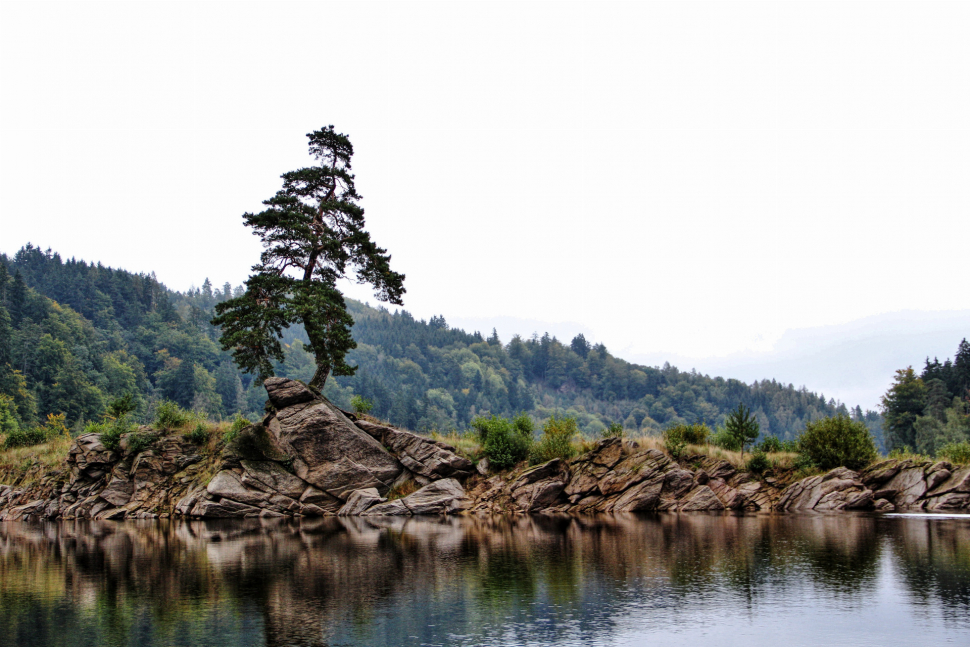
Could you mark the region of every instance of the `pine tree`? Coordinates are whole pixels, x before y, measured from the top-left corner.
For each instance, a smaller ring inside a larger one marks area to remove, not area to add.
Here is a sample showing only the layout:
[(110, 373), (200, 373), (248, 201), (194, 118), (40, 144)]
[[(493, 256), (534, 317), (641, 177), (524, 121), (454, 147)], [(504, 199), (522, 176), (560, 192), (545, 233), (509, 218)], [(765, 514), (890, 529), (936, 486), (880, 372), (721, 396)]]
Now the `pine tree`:
[(243, 221), (261, 237), (265, 249), (246, 284), (244, 296), (218, 304), (213, 324), (223, 327), (221, 341), (224, 350), (232, 350), (235, 361), (242, 368), (263, 378), (273, 375), (272, 360), (284, 361), (280, 339), (285, 328), (302, 322), (317, 364), (309, 386), (321, 392), (329, 375), (352, 375), (356, 369), (345, 362), (346, 353), (356, 347), (349, 330), (353, 322), (335, 282), (350, 275), (358, 282), (373, 285), (379, 300), (402, 305), (404, 275), (390, 270), (390, 255), (370, 240), (351, 171), (352, 146), (350, 140), (331, 126), (308, 134), (310, 152), (321, 164), (283, 174), (283, 188), (263, 204), (268, 208), (258, 214), (245, 213)]
[(760, 432), (759, 424), (756, 418), (752, 413), (750, 409), (746, 408), (744, 404), (739, 402), (738, 407), (729, 414), (725, 422), (725, 427), (729, 435), (741, 448), (741, 454), (743, 459), (745, 445), (752, 443), (758, 436)]

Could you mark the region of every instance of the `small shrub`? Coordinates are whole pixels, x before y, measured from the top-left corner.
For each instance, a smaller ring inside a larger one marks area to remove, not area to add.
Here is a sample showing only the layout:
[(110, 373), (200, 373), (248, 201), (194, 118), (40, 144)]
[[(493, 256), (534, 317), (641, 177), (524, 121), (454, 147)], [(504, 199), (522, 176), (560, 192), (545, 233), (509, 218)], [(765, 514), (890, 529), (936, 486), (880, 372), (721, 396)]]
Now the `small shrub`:
[(970, 464), (970, 442), (965, 441), (957, 443), (952, 443), (945, 445), (939, 449), (937, 454), (939, 458), (944, 458), (956, 464)]
[(716, 446), (729, 451), (740, 451), (741, 447), (741, 442), (724, 428), (720, 427), (717, 431), (711, 438), (710, 443)]
[(237, 413), (231, 425), (224, 435), (223, 440), (227, 444), (235, 440), (244, 428), (252, 424), (248, 419)]
[(780, 452), (785, 450), (780, 439), (776, 436), (766, 436), (760, 440), (762, 441), (753, 447), (755, 452), (759, 451), (767, 454)]
[(184, 438), (190, 442), (198, 445), (202, 445), (208, 442), (211, 432), (209, 428), (205, 423), (200, 421), (194, 426), (192, 430), (183, 435)]
[(665, 448), (672, 457), (679, 458), (683, 452), (688, 443), (684, 435), (684, 425), (677, 425), (664, 431), (663, 436), (663, 440)]
[(622, 424), (615, 422), (611, 422), (609, 426), (602, 432), (602, 438), (622, 438), (624, 434), (624, 430)]
[(534, 432), (534, 421), (524, 412), (522, 412), (512, 420), (513, 428), (519, 433), (532, 439)]
[(484, 435), (482, 443), (485, 455), (488, 457), (490, 465), (496, 469), (507, 469), (528, 457), (533, 443), (532, 435), (515, 426), (506, 419), (501, 417), (493, 416), (489, 419), (477, 418), (473, 424), (479, 431), (480, 438)]
[[(159, 438), (160, 434), (156, 432), (142, 431), (134, 431), (129, 434), (126, 439), (126, 452), (131, 455), (136, 455), (144, 451), (153, 445)], [(104, 443), (103, 436), (102, 437), (102, 445)]]
[(193, 417), (191, 413), (184, 410), (176, 403), (169, 401), (163, 401), (158, 406), (155, 421), (153, 426), (157, 429), (161, 430), (170, 429), (176, 429), (191, 421)]
[(878, 455), (873, 439), (865, 424), (861, 422), (853, 421), (845, 414), (810, 422), (798, 441), (799, 452), (807, 456), (816, 467), (826, 470), (841, 466), (851, 469), (861, 469), (876, 459)]
[(85, 428), (85, 433), (99, 433), (102, 445), (110, 451), (118, 451), (120, 447), (120, 441), (123, 434), (132, 432), (135, 426), (127, 420), (127, 416), (117, 420), (106, 420), (101, 423), (89, 423)]
[(4, 443), (4, 449), (8, 449), (38, 445), (45, 443), (48, 439), (44, 429), (40, 427), (32, 427), (25, 429), (17, 429), (9, 432)]
[(364, 415), (369, 413), (373, 409), (373, 404), (370, 400), (366, 399), (359, 395), (354, 395), (350, 401), (351, 406), (357, 415)]
[(763, 474), (771, 465), (766, 453), (760, 449), (755, 449), (746, 463), (746, 467), (747, 471), (757, 474)]
[(567, 459), (575, 456), (576, 450), (571, 441), (578, 435), (578, 425), (576, 419), (571, 417), (558, 418), (554, 415), (544, 424), (542, 436), (532, 449), (530, 460), (534, 463), (545, 462), (557, 458)]

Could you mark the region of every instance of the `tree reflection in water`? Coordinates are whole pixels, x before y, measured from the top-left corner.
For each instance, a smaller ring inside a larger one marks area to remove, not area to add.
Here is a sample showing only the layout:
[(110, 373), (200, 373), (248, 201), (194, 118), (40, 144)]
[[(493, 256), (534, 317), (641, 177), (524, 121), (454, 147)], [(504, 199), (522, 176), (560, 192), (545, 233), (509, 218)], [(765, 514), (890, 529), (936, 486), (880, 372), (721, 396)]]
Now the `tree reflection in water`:
[(677, 636), (685, 643), (719, 632), (719, 624), (738, 617), (750, 631), (745, 644), (777, 644), (770, 621), (840, 611), (871, 636), (884, 628), (864, 624), (873, 610), (885, 608), (887, 582), (903, 592), (900, 613), (920, 617), (922, 637), (967, 635), (970, 606), (970, 519), (905, 519), (846, 515), (826, 516), (747, 516), (669, 515), (638, 517), (509, 517), (478, 519), (329, 518), (296, 523), (261, 520), (223, 522), (71, 522), (0, 525), (0, 645), (245, 645), (566, 644), (645, 636)]

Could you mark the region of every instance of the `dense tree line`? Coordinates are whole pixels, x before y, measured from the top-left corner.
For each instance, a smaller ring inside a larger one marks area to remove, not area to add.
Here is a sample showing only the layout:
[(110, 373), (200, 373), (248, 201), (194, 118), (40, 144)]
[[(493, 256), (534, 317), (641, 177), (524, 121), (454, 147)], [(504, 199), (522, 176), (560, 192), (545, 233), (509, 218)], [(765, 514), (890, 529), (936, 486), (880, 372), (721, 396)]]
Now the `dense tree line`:
[(887, 444), (890, 449), (909, 449), (928, 455), (936, 455), (944, 446), (970, 441), (970, 344), (965, 338), (959, 345), (953, 360), (948, 359), (941, 363), (937, 358), (927, 359), (923, 370), (918, 376), (912, 367), (897, 370), (893, 384), (882, 399)]
[[(881, 416), (857, 408), (851, 412), (831, 399), (769, 379), (750, 384), (683, 371), (667, 364), (662, 367), (639, 366), (613, 356), (602, 344), (591, 344), (580, 334), (566, 344), (547, 334), (501, 341), (494, 331), (488, 336), (449, 327), (443, 315), (420, 321), (402, 309), (394, 312), (347, 300), (357, 347), (346, 355), (348, 363), (361, 367), (355, 375), (328, 380), (324, 394), (345, 407), (355, 394), (373, 401), (375, 415), (411, 429), (466, 430), (477, 416), (494, 414), (510, 417), (524, 410), (540, 421), (557, 414), (575, 417), (582, 432), (596, 436), (612, 423), (651, 433), (672, 425), (696, 423), (719, 426), (740, 401), (753, 412), (763, 433), (793, 440), (810, 421), (843, 412), (865, 421), (880, 439)], [(201, 287), (181, 293), (168, 290), (152, 275), (134, 274), (72, 259), (28, 245), (11, 257), (0, 255), (0, 387), (11, 416), (27, 424), (50, 413), (65, 412), (71, 425), (100, 416), (107, 401), (128, 391), (137, 394), (141, 414), (147, 417), (158, 402), (167, 398), (216, 418), (241, 413), (255, 417), (262, 411), (265, 395), (250, 375), (241, 373), (217, 342), (221, 332), (210, 323), (218, 304), (240, 295), (243, 289), (226, 284), (217, 289), (207, 279)], [(274, 367), (277, 374), (308, 381), (316, 369), (305, 332), (298, 325), (287, 330), (283, 338), (284, 360)]]

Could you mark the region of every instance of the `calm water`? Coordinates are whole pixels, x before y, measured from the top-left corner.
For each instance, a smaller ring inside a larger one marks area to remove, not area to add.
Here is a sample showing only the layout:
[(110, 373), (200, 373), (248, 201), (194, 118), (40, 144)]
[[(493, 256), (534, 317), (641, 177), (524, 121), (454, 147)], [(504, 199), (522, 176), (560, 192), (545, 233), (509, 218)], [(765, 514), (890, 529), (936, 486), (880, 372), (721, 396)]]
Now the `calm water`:
[(259, 522), (68, 522), (37, 524), (0, 523), (0, 645), (132, 645), (655, 645), (853, 645), (970, 644), (970, 517), (844, 516), (662, 516), (638, 517), (409, 520), (319, 520), (300, 524)]

